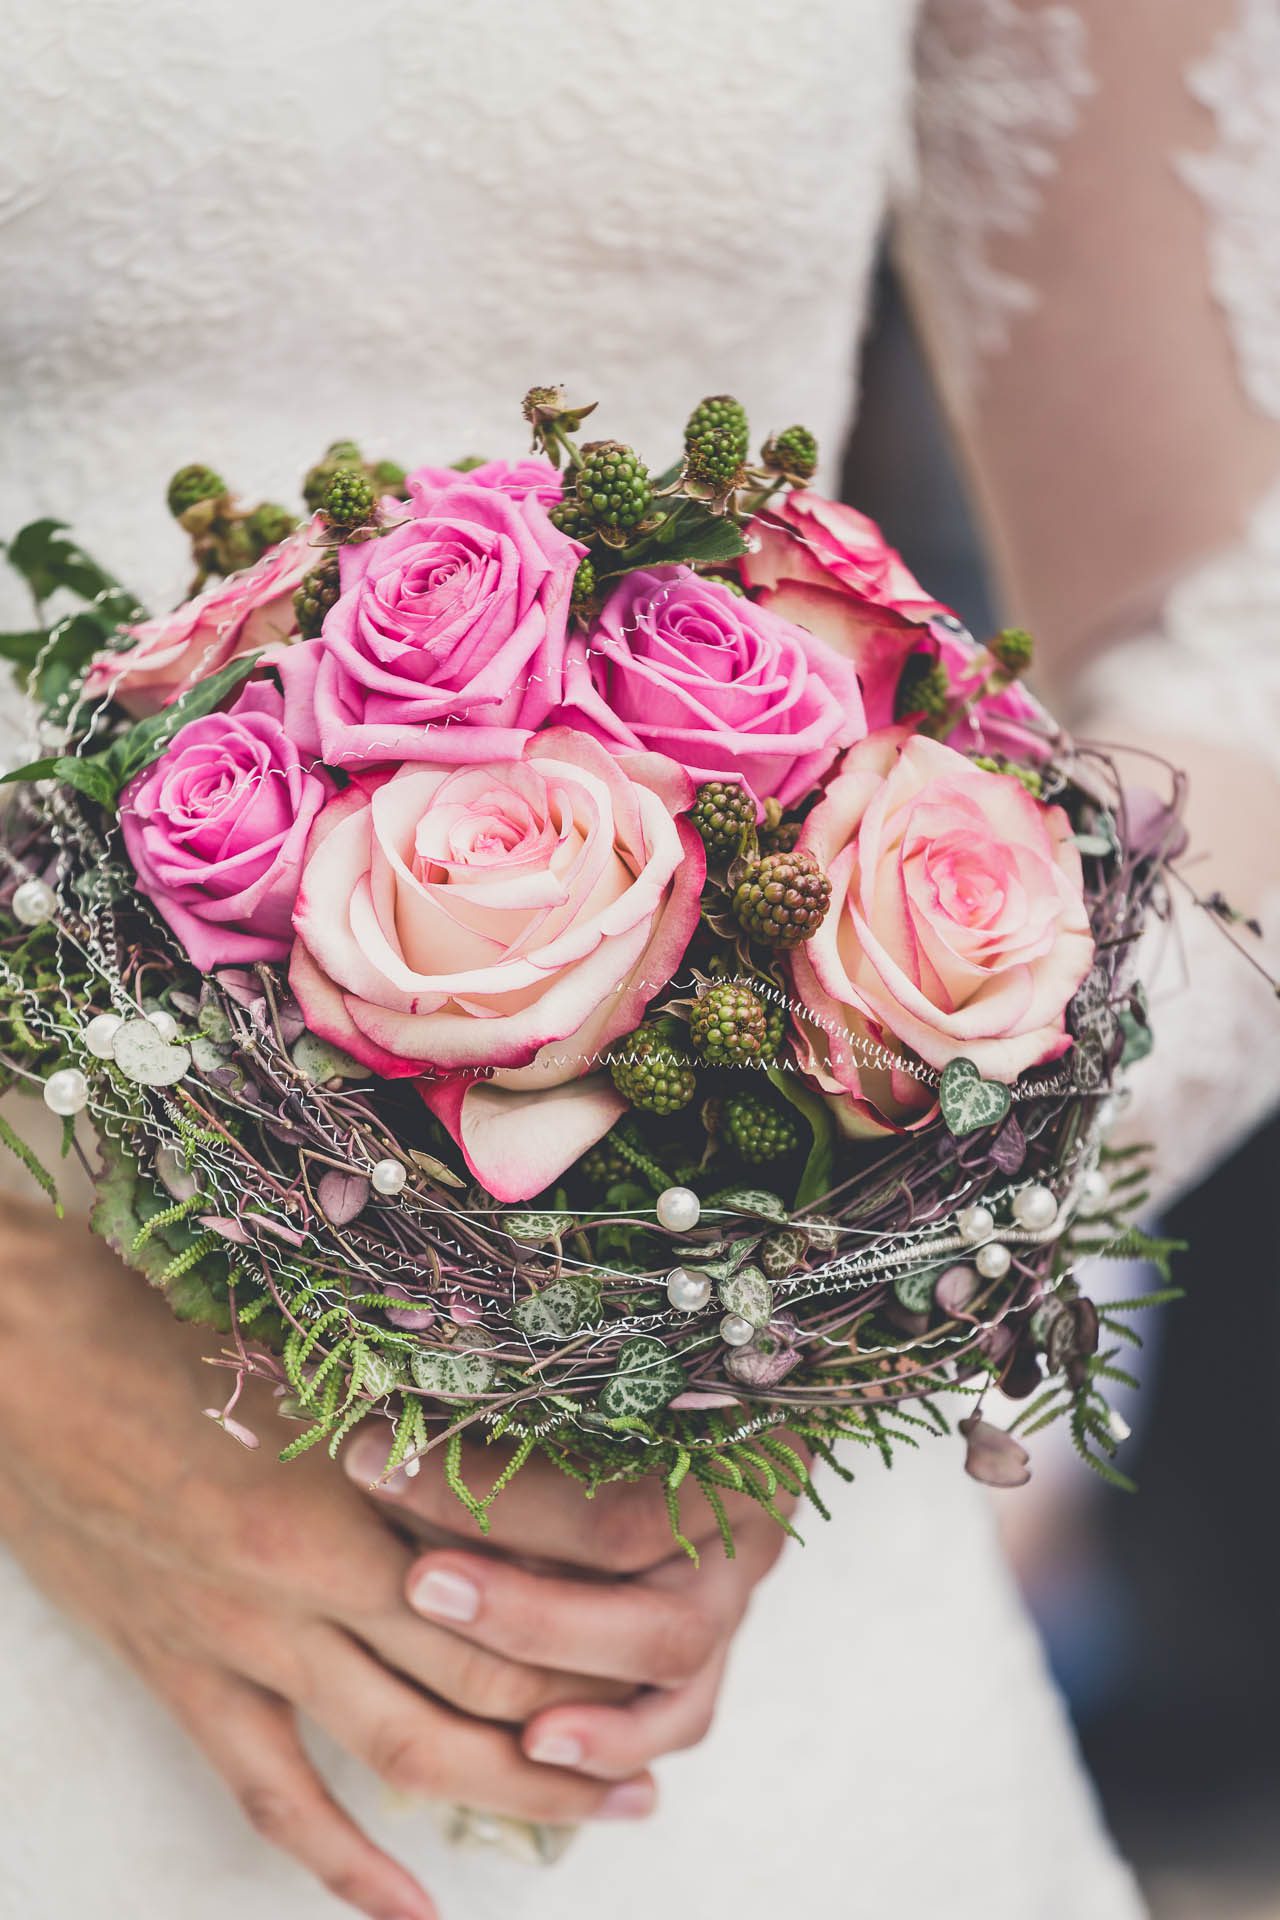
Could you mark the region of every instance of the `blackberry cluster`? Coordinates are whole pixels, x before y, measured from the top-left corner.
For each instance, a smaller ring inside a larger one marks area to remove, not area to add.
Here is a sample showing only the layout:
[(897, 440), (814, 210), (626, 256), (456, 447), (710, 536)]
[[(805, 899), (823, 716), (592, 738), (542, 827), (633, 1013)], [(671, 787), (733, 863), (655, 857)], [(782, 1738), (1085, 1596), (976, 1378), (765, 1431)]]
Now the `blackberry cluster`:
[(759, 837), (761, 852), (765, 854), (778, 853), (789, 853), (794, 850), (801, 832), (803, 823), (797, 820), (783, 820), (771, 827), (766, 827), (761, 830)]
[(710, 1066), (742, 1067), (758, 1060), (765, 1051), (768, 1029), (766, 1010), (760, 998), (748, 988), (725, 983), (713, 987), (696, 1002), (690, 1013), (690, 1037), (694, 1051)]
[(296, 518), (286, 509), (275, 502), (264, 502), (252, 510), (246, 518), (245, 527), (258, 556), (288, 537), (296, 528)]
[(325, 617), (339, 596), (340, 588), (338, 559), (336, 553), (330, 553), (322, 558), (304, 577), (293, 598), (293, 605), (302, 639), (311, 639), (319, 636)]
[(895, 693), (894, 706), (895, 721), (901, 721), (915, 715), (922, 715), (929, 721), (941, 721), (945, 716), (951, 703), (952, 693), (949, 675), (941, 663), (925, 652), (909, 654), (903, 665)]
[(712, 429), (687, 444), (685, 468), (687, 479), (717, 495), (729, 494), (740, 483), (743, 472), (743, 463), (735, 435), (727, 429)]
[(722, 1107), (722, 1121), (725, 1133), (741, 1159), (751, 1165), (763, 1165), (794, 1152), (800, 1143), (799, 1130), (793, 1114), (760, 1095), (746, 1092), (732, 1094)]
[(1025, 672), (1031, 664), (1034, 656), (1034, 640), (1030, 633), (1021, 628), (1004, 628), (989, 643), (989, 651), (1006, 674), (1014, 678)]
[(734, 892), (733, 909), (739, 924), (751, 938), (774, 948), (794, 948), (813, 936), (824, 919), (831, 901), (831, 883), (811, 855), (795, 852), (768, 854), (751, 867)]
[(359, 447), (351, 440), (332, 443), (321, 460), (309, 469), (303, 481), (303, 496), (309, 511), (316, 512), (322, 507), (330, 485), (340, 470), (363, 468), (363, 456)]
[(580, 561), (575, 576), (571, 596), (571, 604), (576, 611), (584, 611), (590, 608), (593, 603), (597, 584), (595, 568), (590, 557), (585, 557)]
[(406, 470), (397, 462), (389, 460), (382, 460), (375, 463), (371, 470), (371, 477), (379, 492), (401, 498), (406, 498)]
[(218, 474), (204, 464), (190, 464), (177, 471), (169, 482), (166, 499), (170, 513), (178, 520), (192, 507), (204, 501), (222, 499), (227, 493), (226, 484)]
[(620, 1181), (635, 1177), (631, 1165), (616, 1148), (611, 1135), (607, 1135), (583, 1155), (578, 1164), (579, 1171), (584, 1181), (601, 1193)]
[(567, 495), (550, 507), (548, 516), (555, 527), (569, 538), (584, 541), (589, 540), (593, 529), (587, 514), (573, 495)]
[(695, 445), (712, 435), (726, 436), (735, 456), (735, 466), (741, 466), (749, 452), (750, 432), (746, 411), (732, 395), (717, 395), (704, 398), (690, 415), (686, 424), (684, 438), (686, 453), (692, 456)]
[(754, 802), (744, 787), (734, 782), (712, 781), (699, 786), (690, 818), (703, 841), (709, 857), (727, 862), (737, 856), (745, 836), (755, 825), (756, 811)]
[(770, 437), (762, 449), (762, 462), (766, 469), (800, 480), (810, 480), (816, 471), (818, 460), (818, 446), (816, 438), (806, 427), (796, 425)]
[(369, 522), (376, 511), (377, 497), (374, 486), (361, 468), (339, 468), (330, 481), (323, 498), (322, 509), (331, 526), (341, 529), (351, 529)]
[(647, 468), (631, 448), (617, 442), (592, 442), (583, 447), (583, 463), (577, 474), (578, 504), (589, 525), (611, 532), (628, 532), (642, 520), (652, 501), (652, 488)]
[(675, 1113), (688, 1105), (696, 1093), (696, 1075), (684, 1056), (660, 1028), (639, 1028), (618, 1044), (618, 1055), (609, 1065), (616, 1089), (636, 1108), (662, 1115)]

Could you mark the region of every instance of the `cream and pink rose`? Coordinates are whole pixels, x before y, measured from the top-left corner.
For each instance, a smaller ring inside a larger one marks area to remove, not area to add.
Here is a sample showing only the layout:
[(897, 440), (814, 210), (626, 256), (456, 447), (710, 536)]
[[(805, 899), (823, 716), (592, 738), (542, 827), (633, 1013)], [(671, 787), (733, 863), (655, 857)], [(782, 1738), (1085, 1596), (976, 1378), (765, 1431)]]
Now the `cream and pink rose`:
[(285, 960), (292, 945), (292, 915), (309, 829), (333, 790), (326, 779), (307, 768), (281, 726), (282, 702), (277, 688), (264, 682), (247, 686), (229, 712), (197, 718), (180, 729), (162, 756), (133, 780), (122, 797), (120, 818), (125, 846), (136, 873), (138, 890), (153, 902), (197, 968)]
[(853, 748), (802, 830), (799, 846), (813, 855), (833, 881), (832, 909), (815, 936), (793, 956), (790, 973), (801, 1014), (799, 1058), (850, 1134), (921, 1123), (934, 1107), (931, 1090), (909, 1072), (913, 1059), (937, 1070), (964, 1056), (987, 1078), (1005, 1082), (1060, 1056), (1070, 1044), (1064, 1017), (1067, 1003), (1090, 967), (1094, 948), (1082, 891), (1081, 862), (1065, 812), (1034, 800), (1016, 779), (981, 770), (948, 746), (899, 728), (875, 734)]
[(464, 480), (471, 485), (493, 488), (517, 499), (533, 498), (547, 508), (562, 498), (563, 484), (560, 473), (545, 459), (532, 456), (517, 461), (491, 460), (463, 472), (453, 468), (422, 466), (409, 473), (406, 480), (412, 505), (422, 493), (431, 493)]
[(797, 804), (815, 788), (841, 751), (866, 732), (858, 680), (853, 664), (808, 632), (680, 565), (631, 572), (614, 588), (589, 634), (572, 636), (566, 658), (564, 719), (619, 750), (651, 749), (677, 759), (697, 782), (726, 776), (740, 778), (759, 803), (772, 796), (784, 806)]
[(920, 646), (935, 618), (950, 617), (948, 610), (924, 591), (872, 521), (852, 508), (804, 489), (791, 492), (755, 524), (758, 546), (741, 561), (744, 579), (757, 592), (758, 603), (822, 639), (857, 667), (868, 728), (875, 729), (893, 723), (895, 694), (905, 657)]
[(700, 839), (682, 814), (694, 801), (694, 784), (678, 766), (656, 755), (616, 757), (582, 733), (555, 727), (529, 742), (518, 760), (463, 766), (423, 763), (360, 780), (328, 806), (313, 832), (296, 909), (291, 984), (310, 1028), (385, 1077), (421, 1077), (423, 1097), (453, 1135), (477, 1179), (501, 1201), (523, 1200), (542, 1190), (611, 1126), (626, 1106), (600, 1065), (604, 1049), (637, 1025), (648, 1002), (675, 974), (697, 922), (705, 864)]
[(109, 696), (134, 717), (145, 717), (171, 704), (194, 684), (218, 672), (235, 657), (289, 641), (298, 633), (292, 597), (320, 556), (317, 542), (321, 529), (312, 522), (270, 549), (253, 567), (220, 580), (170, 614), (151, 619), (126, 630), (134, 643), (126, 650), (100, 654), (92, 663), (85, 679), (85, 697), (94, 700)]
[(287, 649), (276, 662), (284, 684), (288, 725), (295, 738), (335, 766), (411, 761), (462, 762), (517, 757), (528, 735), (560, 704), (570, 595), (582, 547), (558, 531), (534, 496), (520, 497), (455, 476), (449, 486), (416, 489), (405, 521), (376, 539), (349, 541), (340, 550), (340, 597), (328, 613), (320, 639)]

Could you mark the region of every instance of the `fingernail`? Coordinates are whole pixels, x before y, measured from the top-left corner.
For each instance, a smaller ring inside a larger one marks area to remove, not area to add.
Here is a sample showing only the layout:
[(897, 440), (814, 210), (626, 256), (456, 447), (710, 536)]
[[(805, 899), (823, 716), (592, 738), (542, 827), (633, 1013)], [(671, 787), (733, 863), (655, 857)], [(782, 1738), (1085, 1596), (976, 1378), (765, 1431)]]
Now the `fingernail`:
[(472, 1581), (452, 1571), (433, 1567), (420, 1575), (409, 1588), (409, 1602), (418, 1612), (437, 1619), (462, 1623), (474, 1620), (479, 1608), (480, 1592)]
[(644, 1781), (631, 1781), (614, 1787), (596, 1809), (597, 1817), (625, 1819), (643, 1818), (652, 1811), (655, 1800), (655, 1792), (652, 1783)]
[(381, 1443), (368, 1436), (360, 1436), (342, 1449), (342, 1464), (349, 1477), (366, 1485), (375, 1480), (386, 1465), (386, 1454)]
[(576, 1767), (583, 1760), (584, 1750), (582, 1742), (576, 1737), (560, 1734), (549, 1733), (539, 1736), (527, 1749), (528, 1757), (540, 1763), (565, 1767)]

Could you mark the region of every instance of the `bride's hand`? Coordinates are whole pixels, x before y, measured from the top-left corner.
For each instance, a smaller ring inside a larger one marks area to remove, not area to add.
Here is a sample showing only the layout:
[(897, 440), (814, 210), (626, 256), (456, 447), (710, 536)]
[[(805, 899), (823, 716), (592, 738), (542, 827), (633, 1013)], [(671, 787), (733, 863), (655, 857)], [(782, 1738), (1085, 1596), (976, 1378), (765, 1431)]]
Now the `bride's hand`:
[[(485, 1601), (469, 1634), (424, 1620), (404, 1603), (415, 1555), (378, 1509), (319, 1452), (282, 1469), (271, 1452), (277, 1418), (269, 1400), (247, 1411), (266, 1444), (250, 1453), (199, 1414), (224, 1385), (201, 1361), (210, 1339), (173, 1321), (165, 1304), (91, 1236), (15, 1203), (0, 1203), (0, 1368), (0, 1529), (35, 1580), (63, 1607), (89, 1621), (161, 1697), (224, 1778), (257, 1828), (374, 1920), (431, 1920), (435, 1909), (413, 1878), (373, 1844), (330, 1796), (299, 1740), (294, 1710), (304, 1712), (397, 1789), (548, 1822), (645, 1815), (653, 1804), (653, 1782), (604, 1722), (578, 1769), (532, 1757), (525, 1722), (564, 1735), (557, 1712), (589, 1731), (645, 1682), (675, 1690), (646, 1700), (677, 1701), (681, 1682), (704, 1671), (724, 1638), (671, 1572), (584, 1609), (575, 1594), (525, 1571), (481, 1561), (476, 1572)], [(544, 1550), (565, 1554), (582, 1500), (573, 1484), (535, 1470), (512, 1508)], [(646, 1496), (609, 1503), (599, 1559), (631, 1557), (652, 1523)], [(436, 1554), (430, 1563), (460, 1576), (477, 1556)], [(659, 1731), (636, 1751), (676, 1743)]]

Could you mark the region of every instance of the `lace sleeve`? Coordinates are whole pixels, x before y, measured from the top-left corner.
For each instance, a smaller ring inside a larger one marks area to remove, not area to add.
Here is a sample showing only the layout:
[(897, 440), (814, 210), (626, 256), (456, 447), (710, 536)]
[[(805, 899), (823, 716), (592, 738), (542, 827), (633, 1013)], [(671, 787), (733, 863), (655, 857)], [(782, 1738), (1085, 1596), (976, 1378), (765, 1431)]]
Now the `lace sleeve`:
[[(1222, 892), (1265, 930), (1253, 949), (1276, 970), (1280, 933), (1280, 379), (1280, 15), (1273, 0), (1185, 0), (1176, 8), (1122, 7), (1109, 0), (927, 0), (919, 33), (916, 162), (898, 222), (898, 252), (916, 316), (984, 514), (1007, 614), (1038, 634), (1041, 688), (1083, 737), (1135, 741), (1188, 768), (1192, 778), (1187, 881)], [(1234, 953), (1205, 912), (1181, 907), (1147, 956), (1160, 1045), (1135, 1076), (1136, 1120), (1157, 1139), (1168, 1189), (1197, 1179), (1263, 1117), (1280, 1089), (1280, 1013), (1267, 982)]]

